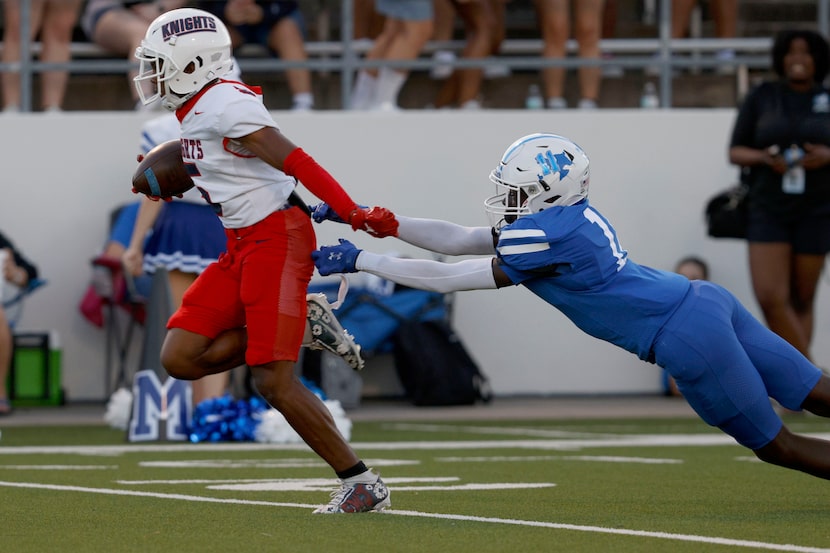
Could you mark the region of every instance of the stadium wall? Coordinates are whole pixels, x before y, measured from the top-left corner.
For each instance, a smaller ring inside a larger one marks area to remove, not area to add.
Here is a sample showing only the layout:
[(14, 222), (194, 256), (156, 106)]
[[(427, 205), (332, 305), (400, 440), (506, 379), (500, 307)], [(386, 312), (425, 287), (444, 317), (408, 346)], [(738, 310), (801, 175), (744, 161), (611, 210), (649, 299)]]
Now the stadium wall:
[[(592, 160), (591, 202), (611, 220), (633, 261), (669, 270), (685, 254), (698, 254), (710, 261), (713, 279), (731, 289), (754, 313), (758, 313), (749, 285), (744, 242), (706, 238), (702, 210), (707, 197), (734, 181), (737, 173), (727, 162), (727, 145), (735, 111), (725, 110), (615, 110), (548, 112), (504, 111), (464, 112), (416, 111), (388, 114), (322, 112), (306, 114), (274, 113), (284, 132), (330, 170), (359, 202), (384, 205), (402, 214), (449, 219), (462, 224), (487, 225), (482, 200), (494, 192), (487, 176), (505, 148), (517, 137), (539, 131), (562, 133), (582, 145)], [(128, 112), (72, 112), (56, 115), (4, 115), (1, 129), (3, 178), (0, 226), (39, 266), (49, 285), (27, 300), (20, 330), (57, 330), (63, 352), (63, 380), (69, 401), (100, 400), (107, 396), (104, 360), (105, 334), (82, 318), (77, 306), (90, 280), (90, 259), (98, 253), (107, 234), (109, 212), (116, 206), (136, 199), (129, 191), (141, 124), (149, 115)], [(658, 393), (661, 389), (659, 369), (625, 352), (582, 334), (563, 316), (521, 288), (459, 293), (456, 298), (453, 324), (491, 382), (496, 395), (617, 394)], [(343, 235), (361, 247), (416, 256), (429, 255), (394, 239), (378, 240), (330, 223), (318, 226), (318, 243), (331, 243)], [(830, 296), (820, 286), (814, 357), (821, 363), (830, 357)], [(310, 203), (316, 200), (307, 191), (300, 192)]]

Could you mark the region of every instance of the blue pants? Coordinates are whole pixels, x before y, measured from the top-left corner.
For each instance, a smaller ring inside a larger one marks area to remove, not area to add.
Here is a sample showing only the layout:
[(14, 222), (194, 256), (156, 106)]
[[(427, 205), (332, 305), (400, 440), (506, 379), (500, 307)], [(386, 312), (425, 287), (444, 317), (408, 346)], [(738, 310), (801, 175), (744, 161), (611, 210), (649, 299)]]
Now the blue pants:
[(786, 341), (771, 331), (749, 313), (732, 294), (720, 286), (706, 281), (693, 281), (692, 289), (682, 303), (657, 336), (653, 349), (656, 363), (672, 375), (684, 397), (704, 421), (719, 428), (750, 449), (757, 450), (772, 441), (784, 425), (770, 403), (769, 396), (788, 409), (798, 410), (806, 397), (819, 381), (821, 371)]

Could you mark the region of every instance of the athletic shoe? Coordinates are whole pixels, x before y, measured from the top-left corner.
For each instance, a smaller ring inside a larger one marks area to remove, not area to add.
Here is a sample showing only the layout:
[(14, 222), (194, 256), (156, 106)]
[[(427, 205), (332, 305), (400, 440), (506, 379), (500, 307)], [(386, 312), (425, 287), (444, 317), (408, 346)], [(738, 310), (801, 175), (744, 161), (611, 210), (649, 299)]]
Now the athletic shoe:
[(347, 483), (341, 480), (341, 487), (330, 494), (332, 498), (328, 504), (319, 507), (312, 513), (321, 514), (356, 513), (383, 510), (391, 505), (390, 494), (389, 490), (379, 476), (374, 483)]
[(311, 328), (312, 340), (308, 347), (313, 350), (325, 350), (341, 357), (355, 370), (363, 369), (364, 363), (360, 351), (360, 346), (356, 344), (353, 337), (344, 329), (335, 316), (325, 295), (321, 293), (307, 295), (307, 304), (308, 310), (307, 319)]

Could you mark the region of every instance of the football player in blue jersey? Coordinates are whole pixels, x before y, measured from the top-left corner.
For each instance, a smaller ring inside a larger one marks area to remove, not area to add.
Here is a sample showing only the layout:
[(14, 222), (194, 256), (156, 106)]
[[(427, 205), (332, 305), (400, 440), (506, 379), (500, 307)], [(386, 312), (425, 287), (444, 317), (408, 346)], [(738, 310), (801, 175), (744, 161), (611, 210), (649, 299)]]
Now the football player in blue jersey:
[[(339, 245), (323, 246), (312, 254), (320, 274), (365, 271), (400, 284), (445, 293), (462, 290), (493, 289), (520, 284), (557, 309), (588, 334), (614, 344), (668, 370), (685, 398), (704, 421), (722, 430), (767, 462), (830, 480), (830, 441), (793, 434), (783, 423), (768, 398), (772, 397), (785, 407), (830, 417), (830, 379), (804, 356), (752, 316), (732, 294), (717, 284), (639, 265), (621, 247), (613, 226), (588, 201), (589, 159), (582, 149), (566, 138), (551, 134), (532, 134), (511, 144), (490, 176), (500, 193), (487, 199), (484, 206), (493, 219), (493, 227), (466, 227), (439, 220), (410, 218), (398, 215), (398, 239), (446, 255), (483, 254), (490, 257), (466, 259), (456, 263), (385, 256), (363, 251), (342, 238)], [(324, 203), (315, 207), (314, 220), (336, 219)]]

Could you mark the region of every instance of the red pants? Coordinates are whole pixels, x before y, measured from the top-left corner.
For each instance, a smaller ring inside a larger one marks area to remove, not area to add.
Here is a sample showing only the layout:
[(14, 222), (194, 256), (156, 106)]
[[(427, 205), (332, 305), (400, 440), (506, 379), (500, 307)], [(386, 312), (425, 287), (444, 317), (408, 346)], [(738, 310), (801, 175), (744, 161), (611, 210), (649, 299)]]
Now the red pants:
[(316, 239), (310, 218), (297, 207), (275, 212), (252, 226), (240, 229), (226, 229), (228, 251), (206, 269), (187, 290), (180, 307), (169, 320), (167, 328), (179, 328), (215, 339), (223, 331), (247, 326), (246, 363), (251, 367), (275, 361), (296, 361), (306, 325), (306, 292), (314, 267), (310, 254), (316, 247)]

